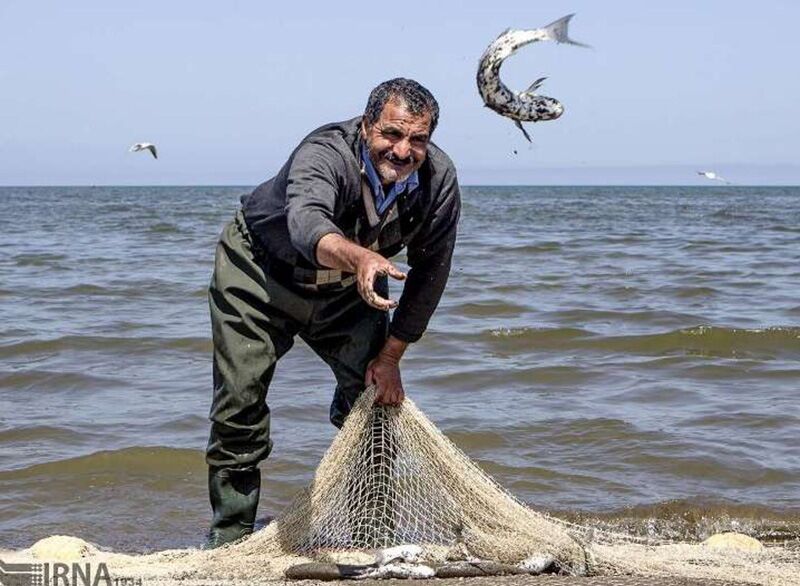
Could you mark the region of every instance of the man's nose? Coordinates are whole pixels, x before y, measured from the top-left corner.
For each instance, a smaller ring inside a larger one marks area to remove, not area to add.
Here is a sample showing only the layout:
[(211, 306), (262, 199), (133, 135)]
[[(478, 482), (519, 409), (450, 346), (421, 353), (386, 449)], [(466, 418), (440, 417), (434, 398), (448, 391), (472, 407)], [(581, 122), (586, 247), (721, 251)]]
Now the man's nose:
[(401, 159), (405, 159), (409, 157), (411, 153), (411, 146), (410, 142), (406, 137), (396, 142), (393, 147), (393, 153), (396, 157)]

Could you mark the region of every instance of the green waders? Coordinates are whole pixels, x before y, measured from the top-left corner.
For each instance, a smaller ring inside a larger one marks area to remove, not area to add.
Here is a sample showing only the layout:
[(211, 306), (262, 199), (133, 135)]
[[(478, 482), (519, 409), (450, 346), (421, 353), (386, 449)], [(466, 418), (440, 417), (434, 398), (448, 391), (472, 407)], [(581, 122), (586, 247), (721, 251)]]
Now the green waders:
[(337, 383), (330, 411), (330, 421), (340, 428), (364, 386), (364, 376), (368, 362), (378, 354), (388, 334), (388, 316), (385, 312), (371, 308), (359, 296), (355, 286), (333, 292), (306, 292), (286, 283), (280, 283), (270, 275), (269, 260), (255, 252), (241, 212), (224, 228), (217, 248), (214, 271), (209, 290), (214, 355), (213, 364), (213, 400), (210, 412), (211, 429), (206, 458), (209, 469), (209, 491), (213, 514), (208, 546), (215, 547), (252, 533), (259, 498), (260, 474), (257, 466), (271, 452), (270, 413), (266, 398), (277, 360), (292, 347), (295, 335), (299, 335), (333, 370)]

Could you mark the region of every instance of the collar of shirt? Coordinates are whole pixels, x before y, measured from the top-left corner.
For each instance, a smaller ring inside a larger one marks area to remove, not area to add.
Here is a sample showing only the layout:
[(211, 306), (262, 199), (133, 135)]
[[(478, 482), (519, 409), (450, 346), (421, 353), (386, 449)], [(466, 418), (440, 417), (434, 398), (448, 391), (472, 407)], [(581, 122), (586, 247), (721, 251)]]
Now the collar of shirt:
[(399, 194), (403, 193), (407, 188), (409, 192), (414, 190), (419, 184), (419, 178), (416, 170), (409, 177), (402, 181), (395, 182), (387, 194), (385, 193), (379, 176), (370, 158), (366, 145), (362, 143), (361, 148), (361, 155), (362, 165), (371, 189), (375, 201), (377, 213), (381, 214), (390, 207)]

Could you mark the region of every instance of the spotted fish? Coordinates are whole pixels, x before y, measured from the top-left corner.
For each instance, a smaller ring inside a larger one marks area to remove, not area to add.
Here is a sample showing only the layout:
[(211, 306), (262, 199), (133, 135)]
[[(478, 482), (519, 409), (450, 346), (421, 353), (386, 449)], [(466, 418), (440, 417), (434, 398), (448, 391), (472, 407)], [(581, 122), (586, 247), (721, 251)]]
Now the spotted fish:
[(561, 103), (553, 98), (539, 95), (536, 93), (546, 78), (542, 77), (536, 80), (523, 92), (513, 92), (499, 79), (499, 71), (503, 62), (521, 47), (533, 42), (550, 40), (585, 47), (589, 46), (574, 41), (568, 37), (567, 26), (574, 14), (570, 14), (542, 28), (529, 30), (508, 29), (502, 33), (487, 48), (480, 60), (476, 77), (478, 88), (485, 105), (501, 115), (512, 119), (530, 143), (531, 139), (521, 122), (533, 122), (556, 119), (563, 113), (564, 109)]

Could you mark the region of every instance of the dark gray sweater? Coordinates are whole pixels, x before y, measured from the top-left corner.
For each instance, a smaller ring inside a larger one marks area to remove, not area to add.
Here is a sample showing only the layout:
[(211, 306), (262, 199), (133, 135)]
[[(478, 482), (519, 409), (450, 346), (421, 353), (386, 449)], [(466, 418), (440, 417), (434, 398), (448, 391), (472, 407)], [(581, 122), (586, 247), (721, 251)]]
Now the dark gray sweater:
[(380, 217), (375, 211), (371, 193), (364, 189), (360, 157), (360, 117), (343, 122), (329, 124), (314, 131), (302, 141), (276, 176), (257, 187), (252, 193), (242, 198), (244, 218), (271, 267), (292, 269), (276, 272), (310, 295), (320, 295), (352, 285), (354, 278), (346, 273), (327, 270), (316, 262), (316, 247), (320, 239), (329, 232), (339, 234), (388, 258), (406, 247), (410, 270), (390, 327), (391, 334), (407, 342), (414, 342), (421, 337), (441, 297), (449, 274), (460, 208), (460, 195), (454, 165), (447, 155), (431, 142), (427, 157), (419, 171), (420, 185), (410, 193), (402, 193)]

